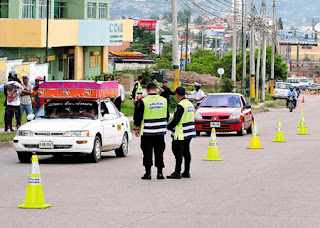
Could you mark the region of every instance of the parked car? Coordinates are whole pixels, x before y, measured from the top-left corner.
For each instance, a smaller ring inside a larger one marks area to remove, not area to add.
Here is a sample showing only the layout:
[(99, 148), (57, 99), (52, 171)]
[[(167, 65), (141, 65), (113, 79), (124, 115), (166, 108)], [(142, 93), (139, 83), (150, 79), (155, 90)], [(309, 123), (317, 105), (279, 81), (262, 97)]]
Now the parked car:
[(36, 115), (31, 114), (26, 118), (31, 121), (21, 126), (14, 139), (14, 147), (17, 153), (20, 162), (29, 162), (33, 151), (40, 155), (44, 155), (51, 154), (59, 156), (63, 154), (87, 154), (89, 159), (93, 162), (99, 162), (101, 159), (101, 152), (115, 150), (116, 157), (126, 157), (128, 153), (128, 143), (132, 138), (132, 134), (130, 130), (130, 123), (127, 117), (123, 114), (119, 112), (112, 102), (107, 99), (96, 100), (54, 99), (43, 105)]
[(245, 129), (248, 134), (252, 134), (252, 127), (254, 118), (252, 113), (251, 106), (247, 100), (243, 95), (235, 93), (218, 93), (214, 94), (210, 94), (205, 98), (197, 111), (195, 115), (195, 126), (198, 137), (201, 132), (205, 132), (210, 133), (214, 126), (217, 132), (229, 132), (236, 131), (239, 136), (244, 135)]
[(289, 91), (290, 89), (290, 83), (282, 82), (276, 82), (275, 87), (273, 99), (286, 99)]

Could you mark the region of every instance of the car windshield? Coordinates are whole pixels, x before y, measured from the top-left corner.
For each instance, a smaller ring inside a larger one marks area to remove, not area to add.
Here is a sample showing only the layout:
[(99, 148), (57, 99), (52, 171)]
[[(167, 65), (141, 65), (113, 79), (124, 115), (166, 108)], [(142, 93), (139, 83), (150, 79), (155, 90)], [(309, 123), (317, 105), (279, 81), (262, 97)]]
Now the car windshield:
[(61, 118), (84, 119), (97, 119), (98, 107), (98, 106), (97, 102), (92, 101), (72, 100), (51, 100), (43, 106), (42, 107), (39, 111), (36, 116), (36, 118), (46, 118), (50, 119)]
[(290, 84), (286, 83), (277, 83), (276, 86), (277, 89), (289, 89), (290, 88)]
[(241, 107), (241, 103), (240, 99), (238, 95), (208, 95), (201, 104), (200, 107), (226, 107), (237, 108)]

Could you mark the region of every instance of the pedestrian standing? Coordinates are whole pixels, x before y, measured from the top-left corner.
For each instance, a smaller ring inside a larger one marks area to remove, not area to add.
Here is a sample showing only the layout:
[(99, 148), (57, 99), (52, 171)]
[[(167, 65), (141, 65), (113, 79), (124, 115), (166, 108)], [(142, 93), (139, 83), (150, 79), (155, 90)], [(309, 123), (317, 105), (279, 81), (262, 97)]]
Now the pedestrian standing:
[[(190, 145), (191, 139), (196, 137), (195, 124), (195, 109), (193, 104), (185, 97), (187, 91), (182, 87), (178, 87), (176, 90), (176, 96), (179, 102), (175, 108), (174, 116), (172, 121), (167, 126), (168, 130), (172, 131), (172, 139), (173, 137), (172, 146), (172, 150), (176, 160), (175, 171), (170, 175), (166, 177), (169, 179), (181, 179), (181, 177), (190, 178), (190, 166), (191, 160)], [(185, 169), (181, 176), (181, 168), (183, 160), (184, 158)]]
[(163, 84), (162, 88), (163, 92), (161, 92), (160, 96), (162, 96), (167, 99), (168, 107), (170, 103), (170, 95), (175, 95), (175, 94), (171, 89), (167, 87), (168, 85), (168, 80), (167, 82), (166, 80), (162, 82)]
[(25, 111), (27, 116), (32, 113), (32, 100), (33, 88), (33, 84), (32, 86), (30, 82), (29, 84), (29, 79), (28, 75), (24, 75), (22, 78), (23, 80), (23, 84), (24, 88), (21, 92), (20, 94), (21, 100), (21, 107), (20, 105), (21, 111), (21, 119)]
[(151, 168), (153, 165), (153, 152), (155, 157), (155, 167), (157, 167), (157, 179), (164, 179), (163, 173), (162, 171), (164, 167), (163, 154), (165, 147), (164, 135), (166, 134), (166, 127), (169, 116), (167, 105), (167, 100), (161, 96), (157, 95), (157, 85), (153, 82), (149, 82), (147, 85), (147, 90), (148, 96), (139, 101), (139, 104), (136, 109), (134, 115), (135, 134), (137, 137), (141, 134), (141, 142), (140, 146), (143, 152), (143, 164), (145, 168), (145, 174), (140, 178), (146, 180), (151, 180)]
[(121, 79), (117, 79), (118, 85), (119, 94), (117, 98), (116, 96), (114, 103), (116, 107), (117, 107), (120, 112), (121, 110), (121, 103), (124, 103), (125, 101), (125, 91), (123, 85), (121, 85)]
[(34, 97), (33, 108), (33, 113), (36, 114), (41, 107), (46, 101), (44, 98), (40, 98), (38, 94), (39, 86), (41, 81), (42, 83), (43, 79), (41, 76), (38, 76), (35, 80), (35, 86), (33, 90), (32, 96)]
[(18, 82), (19, 81), (17, 77), (16, 77), (12, 74), (11, 76), (9, 73), (8, 82), (6, 82), (4, 86), (6, 91), (7, 102), (6, 111), (7, 118), (7, 122), (6, 129), (7, 127), (7, 132), (11, 132), (13, 131), (12, 124), (13, 117), (15, 116), (17, 125), (17, 129), (19, 129), (21, 125), (21, 120), (20, 99), (20, 92), (24, 89), (23, 85)]

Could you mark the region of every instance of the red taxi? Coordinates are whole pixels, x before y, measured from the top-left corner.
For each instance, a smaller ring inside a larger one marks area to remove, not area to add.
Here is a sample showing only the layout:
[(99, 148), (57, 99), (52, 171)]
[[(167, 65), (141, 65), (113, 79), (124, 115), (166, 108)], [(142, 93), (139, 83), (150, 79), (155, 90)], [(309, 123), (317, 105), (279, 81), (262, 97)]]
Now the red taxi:
[(246, 130), (247, 134), (252, 134), (252, 127), (254, 118), (252, 113), (251, 106), (247, 100), (242, 94), (232, 93), (218, 93), (214, 94), (209, 94), (203, 101), (197, 111), (195, 115), (195, 126), (198, 137), (201, 132), (205, 132), (210, 133), (213, 127), (215, 128), (217, 132), (229, 132), (236, 131), (238, 136), (242, 136)]

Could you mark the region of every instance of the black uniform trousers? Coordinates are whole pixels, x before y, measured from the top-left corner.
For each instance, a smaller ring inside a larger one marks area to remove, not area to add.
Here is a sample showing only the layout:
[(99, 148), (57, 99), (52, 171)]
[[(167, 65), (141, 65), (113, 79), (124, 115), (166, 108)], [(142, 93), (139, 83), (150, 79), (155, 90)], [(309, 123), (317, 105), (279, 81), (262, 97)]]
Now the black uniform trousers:
[(165, 148), (165, 146), (164, 135), (160, 135), (158, 136), (141, 136), (141, 144), (140, 146), (143, 152), (143, 165), (146, 167), (151, 167), (153, 164), (153, 152), (155, 156), (155, 167), (160, 168), (164, 168), (163, 155)]
[(121, 105), (122, 101), (121, 100), (121, 96), (118, 96), (120, 97), (115, 98), (114, 103), (118, 110), (121, 112)]
[(185, 173), (189, 173), (190, 171), (191, 155), (190, 151), (190, 147), (191, 137), (190, 139), (180, 140), (173, 140), (172, 145), (172, 150), (174, 154), (176, 161), (176, 163), (175, 172), (180, 173), (183, 160), (184, 157), (185, 170), (184, 171)]

